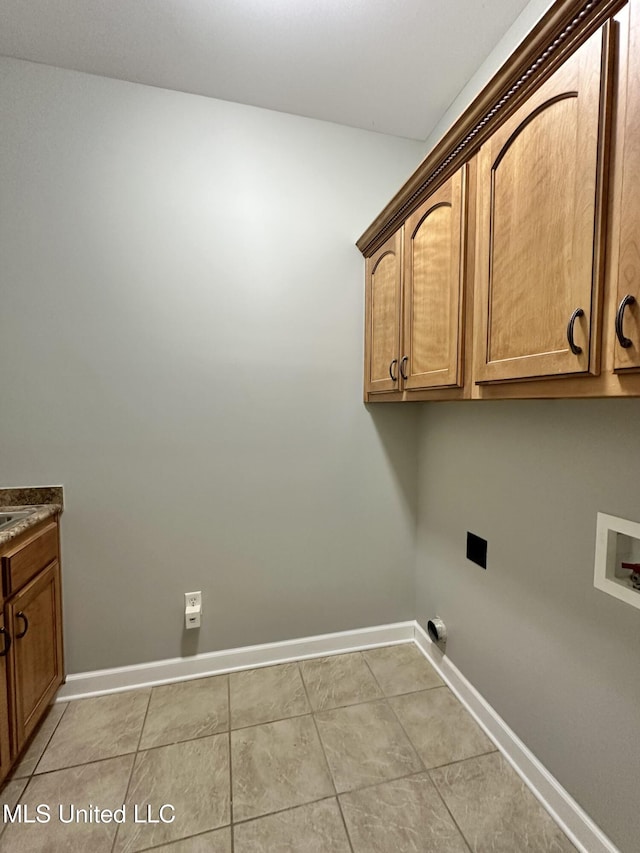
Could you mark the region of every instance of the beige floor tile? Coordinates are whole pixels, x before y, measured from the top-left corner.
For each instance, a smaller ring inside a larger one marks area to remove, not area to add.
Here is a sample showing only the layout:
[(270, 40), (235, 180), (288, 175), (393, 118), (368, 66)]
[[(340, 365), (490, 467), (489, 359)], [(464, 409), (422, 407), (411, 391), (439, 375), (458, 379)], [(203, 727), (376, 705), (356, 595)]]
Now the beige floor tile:
[(254, 725), (309, 713), (310, 710), (297, 664), (293, 663), (238, 672), (230, 675), (230, 700), (231, 728), (237, 728)]
[(381, 697), (382, 693), (360, 653), (340, 655), (300, 662), (300, 667), (312, 707), (316, 711), (329, 709), (368, 701)]
[[(13, 810), (17, 804), (28, 782), (28, 779), (16, 779), (7, 782), (2, 788), (0, 795), (0, 814), (4, 814), (4, 807), (7, 806)], [(5, 824), (0, 820), (0, 835), (4, 828)]]
[(36, 773), (41, 773), (130, 753), (135, 752), (142, 728), (150, 694), (150, 690), (138, 690), (71, 702), (55, 731), (36, 769)]
[(431, 771), (430, 775), (474, 853), (566, 853), (576, 850), (499, 753), (493, 753)]
[(364, 651), (363, 655), (385, 695), (390, 696), (422, 690), (443, 685), (442, 681), (431, 665), (413, 642)]
[(227, 676), (217, 676), (161, 686), (152, 689), (149, 705), (140, 744), (140, 749), (169, 744), (200, 737), (213, 735), (228, 729), (228, 683)]
[(135, 803), (145, 811), (148, 804), (157, 811), (161, 805), (168, 804), (175, 808), (175, 819), (173, 823), (139, 824), (128, 821), (120, 827), (114, 850), (118, 853), (130, 853), (215, 829), (230, 823), (230, 790), (228, 734), (214, 736), (144, 751), (137, 754), (127, 798), (127, 811), (132, 814)]
[(310, 716), (302, 716), (231, 732), (231, 750), (233, 789), (233, 806), (234, 820), (243, 820), (299, 805), (333, 795), (334, 791), (313, 720)]
[(321, 739), (337, 790), (341, 792), (418, 772), (424, 768), (391, 709), (384, 700), (318, 713), (316, 719)]
[(402, 725), (426, 767), (431, 768), (496, 750), (495, 747), (466, 710), (447, 687), (442, 687), (395, 697), (389, 700)]
[(338, 805), (335, 798), (301, 806), (234, 826), (234, 853), (351, 853), (350, 847)]
[(218, 830), (153, 848), (153, 853), (231, 853), (231, 830), (229, 826)]
[(17, 824), (8, 825), (0, 840), (0, 852), (5, 853), (87, 853), (110, 853), (117, 824), (101, 822), (83, 822), (63, 823), (60, 819), (60, 806), (63, 819), (69, 819), (72, 804), (77, 809), (87, 809), (96, 805), (103, 809), (117, 809), (122, 807), (134, 758), (130, 755), (65, 769), (31, 778), (20, 801), (27, 806), (29, 815), (34, 816), (36, 805), (48, 805), (50, 809), (50, 819), (49, 823)]
[(11, 778), (21, 778), (30, 776), (35, 770), (36, 766), (61, 719), (69, 703), (56, 703), (50, 707), (23, 756), (11, 774)]
[[(443, 804), (426, 773), (345, 794), (339, 797), (354, 853), (458, 853), (468, 853), (468, 849), (460, 833)], [(510, 853), (520, 853), (514, 848)]]

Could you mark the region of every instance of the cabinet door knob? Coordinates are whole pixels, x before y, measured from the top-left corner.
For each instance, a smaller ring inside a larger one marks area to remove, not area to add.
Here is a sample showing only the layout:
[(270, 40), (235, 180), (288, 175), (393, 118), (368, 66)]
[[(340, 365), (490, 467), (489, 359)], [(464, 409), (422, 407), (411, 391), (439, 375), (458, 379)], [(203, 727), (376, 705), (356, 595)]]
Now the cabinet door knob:
[(584, 316), (584, 310), (581, 308), (577, 308), (572, 314), (567, 326), (567, 338), (571, 352), (575, 355), (579, 355), (583, 351), (581, 347), (575, 344), (574, 337), (574, 326), (577, 318)]
[(0, 651), (0, 657), (5, 657), (8, 653), (10, 649), (11, 645), (11, 637), (8, 631), (4, 627), (0, 627), (0, 635), (2, 635), (4, 639), (4, 646), (2, 651)]
[(402, 379), (406, 381), (408, 377), (404, 370), (403, 371), (403, 367), (408, 361), (408, 356), (404, 356), (401, 360), (399, 366)]
[(389, 369), (389, 374), (392, 381), (395, 382), (397, 381), (397, 375), (395, 376), (394, 377), (393, 370), (394, 365), (397, 365), (398, 361), (397, 359), (393, 359), (390, 364)]
[(19, 639), (25, 636), (27, 632), (29, 627), (29, 623), (26, 615), (23, 611), (19, 611), (16, 615), (16, 618), (21, 618), (24, 622), (25, 627), (23, 631), (16, 634), (16, 639)]
[(615, 329), (618, 340), (621, 347), (628, 348), (632, 346), (632, 340), (624, 335), (623, 330), (623, 322), (625, 310), (628, 305), (632, 305), (636, 303), (635, 297), (631, 294), (627, 294), (623, 298), (620, 303), (617, 310), (615, 322)]

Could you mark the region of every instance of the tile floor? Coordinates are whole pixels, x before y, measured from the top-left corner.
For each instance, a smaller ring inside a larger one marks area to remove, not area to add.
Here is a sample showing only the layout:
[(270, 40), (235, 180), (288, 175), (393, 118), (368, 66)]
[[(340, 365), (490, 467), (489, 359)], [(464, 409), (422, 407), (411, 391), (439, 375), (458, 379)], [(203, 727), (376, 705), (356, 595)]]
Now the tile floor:
[[(575, 849), (502, 758), (412, 643), (276, 666), (55, 705), (0, 796), (0, 805), (23, 803), (32, 819), (37, 805), (50, 805), (50, 823), (1, 823), (1, 853), (48, 852), (130, 853), (151, 849), (168, 853), (486, 853), (561, 853)], [(125, 809), (124, 823), (90, 821), (70, 822), (72, 803), (78, 808)], [(165, 803), (175, 807), (174, 822), (147, 822)]]

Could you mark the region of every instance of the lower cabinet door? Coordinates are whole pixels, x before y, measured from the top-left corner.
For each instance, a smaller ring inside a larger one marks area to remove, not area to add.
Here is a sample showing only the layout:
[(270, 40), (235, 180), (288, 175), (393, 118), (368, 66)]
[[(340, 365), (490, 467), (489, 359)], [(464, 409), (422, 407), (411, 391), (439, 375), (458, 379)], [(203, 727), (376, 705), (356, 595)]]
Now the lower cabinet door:
[(0, 783), (9, 771), (11, 754), (9, 735), (9, 712), (7, 688), (7, 662), (10, 651), (11, 639), (5, 625), (4, 615), (0, 611)]
[(13, 735), (14, 751), (19, 751), (39, 721), (44, 710), (53, 697), (63, 678), (60, 584), (59, 563), (52, 563), (10, 600), (7, 607), (7, 622), (10, 627), (13, 642), (9, 660), (11, 669), (9, 680), (12, 690), (12, 703), (15, 720)]

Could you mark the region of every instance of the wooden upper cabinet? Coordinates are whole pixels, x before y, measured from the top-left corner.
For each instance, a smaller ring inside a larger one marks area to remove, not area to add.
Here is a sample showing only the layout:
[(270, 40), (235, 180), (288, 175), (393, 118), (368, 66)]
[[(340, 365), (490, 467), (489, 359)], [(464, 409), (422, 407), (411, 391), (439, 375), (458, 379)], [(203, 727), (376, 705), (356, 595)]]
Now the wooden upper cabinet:
[(598, 327), (601, 296), (601, 232), (602, 178), (609, 107), (608, 78), (610, 35), (600, 30), (584, 43), (552, 76), (548, 78), (481, 148), (478, 181), (479, 196), (476, 279), (476, 382), (599, 372)]
[(405, 389), (423, 389), (462, 385), (462, 325), (465, 218), (465, 166), (456, 173), (425, 202), (405, 223), (404, 246), (404, 322), (403, 353), (400, 363), (401, 376)]
[(365, 391), (372, 393), (397, 390), (399, 386), (400, 321), (401, 315), (402, 280), (402, 230), (398, 230), (374, 255), (366, 260), (365, 361)]
[(624, 124), (624, 142), (622, 172), (622, 188), (620, 226), (620, 249), (617, 284), (616, 314), (615, 319), (614, 366), (616, 370), (640, 367), (640, 3), (631, 3), (629, 9), (629, 40), (627, 60), (626, 110)]

